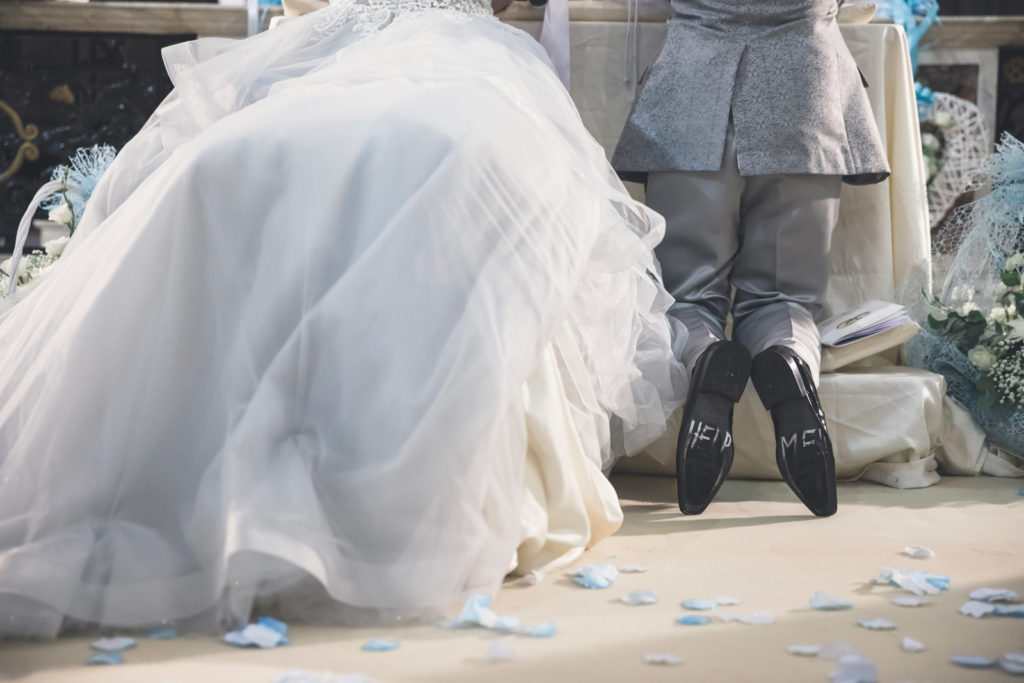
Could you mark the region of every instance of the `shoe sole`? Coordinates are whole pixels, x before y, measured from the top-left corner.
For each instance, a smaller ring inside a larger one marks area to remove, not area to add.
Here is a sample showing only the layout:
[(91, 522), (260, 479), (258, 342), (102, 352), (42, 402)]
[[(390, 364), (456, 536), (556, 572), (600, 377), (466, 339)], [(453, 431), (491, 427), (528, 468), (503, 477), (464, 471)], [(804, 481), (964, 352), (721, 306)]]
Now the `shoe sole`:
[[(751, 358), (746, 348), (733, 342), (717, 342), (714, 349), (709, 347), (707, 361), (697, 367), (690, 391), (697, 393), (693, 401), (688, 401), (688, 409), (684, 414), (677, 444), (677, 492), (681, 513), (688, 515), (701, 514), (713, 499), (724, 482), (733, 462), (732, 425), (733, 406), (742, 396), (750, 374)], [(693, 501), (686, 491), (687, 462), (717, 462), (721, 458), (716, 481), (706, 498)], [(715, 436), (704, 440), (691, 440), (693, 429), (699, 425), (703, 432), (710, 428)], [(721, 446), (716, 435), (724, 429), (729, 441)]]
[[(813, 395), (806, 388), (814, 382), (798, 364), (776, 353), (761, 353), (752, 362), (751, 376), (756, 390), (766, 409), (770, 411), (776, 436), (776, 462), (785, 481), (805, 506), (818, 517), (829, 517), (837, 511), (837, 502), (834, 489), (835, 474), (834, 455), (831, 441), (826, 427), (814, 412), (821, 407), (811, 402)], [(829, 498), (822, 507), (813, 506), (795, 483), (797, 479), (784, 455), (788, 440), (790, 447), (798, 447), (808, 431), (817, 431), (825, 450), (824, 465), (825, 475), (833, 485)]]

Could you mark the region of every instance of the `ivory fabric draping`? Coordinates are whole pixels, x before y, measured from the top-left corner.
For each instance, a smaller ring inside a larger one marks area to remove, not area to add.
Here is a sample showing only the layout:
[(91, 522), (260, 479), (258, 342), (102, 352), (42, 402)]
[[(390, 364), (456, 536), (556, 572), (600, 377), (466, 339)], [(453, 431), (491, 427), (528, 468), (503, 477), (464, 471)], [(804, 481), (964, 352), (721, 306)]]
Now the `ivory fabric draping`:
[[(527, 452), (521, 497), (521, 538), (509, 570), (520, 575), (536, 570), (548, 571), (573, 561), (583, 550), (615, 532), (621, 523), (622, 513), (615, 493), (598, 463), (587, 457), (578, 430), (572, 420), (571, 405), (559, 373), (559, 360), (552, 347), (547, 347), (536, 370), (523, 387), (523, 399), (528, 431)], [(327, 0), (283, 0), (286, 17), (300, 16), (327, 7)]]
[(553, 348), (547, 347), (539, 364), (523, 388), (528, 447), (524, 478), (521, 514), (521, 536), (514, 563), (514, 572), (524, 574), (534, 570), (550, 571), (573, 561), (587, 548), (617, 531), (623, 519), (616, 492), (596, 461), (588, 457), (572, 415), (571, 404), (561, 377), (560, 361)]
[(622, 516), (600, 470), (659, 435), (685, 389), (685, 378), (671, 351), (667, 293), (651, 275), (664, 221), (630, 197), (587, 132), (539, 44), (496, 20), (479, 0), (453, 0), (443, 9), (399, 0), (338, 5), (242, 41), (203, 39), (168, 47), (163, 58), (176, 88), (106, 171), (61, 259), (31, 292), (0, 316), (0, 634), (52, 636), (72, 622), (142, 628), (171, 621), (184, 628), (214, 628), (247, 620), (257, 604), (276, 603), (278, 614), (328, 620), (432, 616), (473, 592), (494, 592), (513, 563), (543, 567), (614, 531)]
[[(572, 418), (570, 402), (559, 374), (559, 359), (550, 345), (545, 351), (535, 371), (523, 387), (523, 400), (527, 422), (528, 446), (522, 490), (521, 538), (509, 570), (524, 574), (536, 570), (548, 571), (573, 561), (587, 547), (614, 533), (622, 522), (622, 513), (615, 493), (598, 463), (588, 457)], [(300, 16), (328, 6), (327, 0), (283, 0), (286, 16)]]

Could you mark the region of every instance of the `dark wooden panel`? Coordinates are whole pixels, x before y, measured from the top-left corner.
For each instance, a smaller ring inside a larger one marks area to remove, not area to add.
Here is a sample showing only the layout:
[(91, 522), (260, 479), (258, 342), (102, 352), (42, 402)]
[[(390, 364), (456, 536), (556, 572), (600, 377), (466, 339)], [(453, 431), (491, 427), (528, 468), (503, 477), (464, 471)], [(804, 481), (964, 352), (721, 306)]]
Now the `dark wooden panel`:
[(1003, 48), (1000, 52), (1000, 68), (997, 107), (997, 134), (1005, 131), (1010, 133), (1019, 139), (1024, 140), (1024, 48)]
[(939, 0), (940, 15), (1018, 15), (1024, 13), (1024, 0)]
[[(38, 126), (39, 132), (33, 143), (40, 152), (38, 160), (26, 160), (15, 175), (0, 184), (0, 252), (9, 249), (19, 218), (38, 186), (47, 180), (53, 167), (64, 162), (79, 147), (102, 143), (110, 144), (119, 149), (138, 131), (158, 104), (172, 89), (159, 55), (161, 47), (195, 37), (190, 35), (158, 36), (0, 31), (0, 99), (13, 109), (24, 124)], [(0, 174), (11, 166), (23, 140), (9, 116), (0, 111)]]

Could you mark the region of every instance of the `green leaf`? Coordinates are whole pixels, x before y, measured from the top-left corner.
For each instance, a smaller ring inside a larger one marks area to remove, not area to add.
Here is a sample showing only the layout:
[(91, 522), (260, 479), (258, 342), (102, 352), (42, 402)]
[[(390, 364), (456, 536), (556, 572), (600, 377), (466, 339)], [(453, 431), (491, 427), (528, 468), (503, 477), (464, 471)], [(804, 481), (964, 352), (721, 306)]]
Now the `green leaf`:
[(1001, 275), (1001, 279), (1004, 284), (1009, 287), (1013, 287), (1021, 284), (1021, 277), (1020, 273), (1013, 271), (1004, 271)]
[(978, 323), (985, 324), (985, 317), (980, 311), (976, 310), (971, 310), (966, 318), (969, 323)]
[(981, 393), (978, 397), (977, 404), (980, 409), (987, 410), (995, 406), (998, 400), (998, 396), (992, 391)]
[(948, 318), (944, 321), (940, 321), (936, 319), (930, 314), (929, 314), (927, 319), (930, 326), (934, 329), (944, 329), (948, 322)]

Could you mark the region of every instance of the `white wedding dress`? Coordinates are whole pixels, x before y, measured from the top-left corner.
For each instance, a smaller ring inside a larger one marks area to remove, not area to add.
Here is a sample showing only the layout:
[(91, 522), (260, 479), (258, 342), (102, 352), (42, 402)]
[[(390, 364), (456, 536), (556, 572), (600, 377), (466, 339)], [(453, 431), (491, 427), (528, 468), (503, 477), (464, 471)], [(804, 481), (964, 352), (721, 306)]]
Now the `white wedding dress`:
[[(311, 618), (414, 617), (434, 614), (474, 591), (494, 591), (510, 568), (542, 567), (616, 529), (618, 508), (600, 471), (655, 438), (684, 394), (684, 380), (670, 350), (666, 294), (656, 274), (651, 250), (662, 234), (662, 220), (627, 196), (536, 43), (471, 0), (375, 0), (340, 3), (244, 41), (205, 39), (168, 48), (164, 56), (176, 89), (103, 177), (67, 250), (51, 273), (0, 317), (0, 633), (49, 636), (77, 623), (143, 627), (164, 622), (211, 628), (249, 617), (255, 603)], [(585, 517), (577, 525), (543, 521), (560, 508)]]

